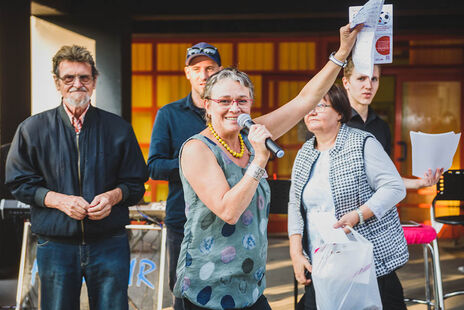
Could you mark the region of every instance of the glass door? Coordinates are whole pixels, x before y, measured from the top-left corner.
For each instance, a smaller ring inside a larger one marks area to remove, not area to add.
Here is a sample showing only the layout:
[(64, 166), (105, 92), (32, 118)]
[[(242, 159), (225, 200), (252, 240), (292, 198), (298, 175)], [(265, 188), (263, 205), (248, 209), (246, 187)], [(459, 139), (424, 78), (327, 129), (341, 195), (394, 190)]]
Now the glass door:
[[(411, 81), (403, 83), (403, 96), (402, 119), (401, 140), (406, 142), (406, 148), (410, 151), (410, 131), (420, 131), (426, 133), (442, 133), (452, 131), (456, 133), (461, 132), (461, 81)], [(402, 162), (401, 169), (401, 174), (406, 175), (411, 174), (412, 168), (411, 157), (410, 155)], [(460, 151), (459, 148), (453, 161), (452, 169), (456, 169), (460, 167)]]
[[(462, 87), (463, 83), (460, 77), (453, 78), (453, 75), (425, 77), (415, 73), (411, 78), (398, 76), (397, 87), (397, 108), (395, 138), (395, 147), (394, 160), (399, 171), (402, 176), (412, 177), (412, 163), (411, 152), (410, 131), (418, 131), (435, 134), (453, 131), (457, 133), (462, 132), (463, 92)], [(432, 187), (416, 190), (408, 190), (407, 196), (400, 204), (400, 214), (402, 220), (411, 220), (428, 223), (430, 219), (429, 211), (430, 205), (436, 193), (436, 187)], [(441, 208), (437, 208), (437, 215), (459, 214), (459, 205), (455, 206), (451, 203), (448, 203)], [(461, 169), (462, 141), (455, 155), (451, 169)]]

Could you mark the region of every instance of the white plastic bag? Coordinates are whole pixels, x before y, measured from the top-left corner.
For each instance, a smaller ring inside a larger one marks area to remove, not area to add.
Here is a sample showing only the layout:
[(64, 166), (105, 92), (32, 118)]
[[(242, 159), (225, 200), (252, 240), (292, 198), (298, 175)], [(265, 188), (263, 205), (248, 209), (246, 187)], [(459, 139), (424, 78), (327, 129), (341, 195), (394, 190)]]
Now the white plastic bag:
[(373, 257), (373, 244), (352, 229), (351, 240), (346, 243), (324, 243), (313, 256), (312, 275), (312, 279), (315, 290), (316, 302), (318, 310), (359, 310), (363, 309), (368, 310), (381, 310), (382, 306), (375, 271), (375, 267)]

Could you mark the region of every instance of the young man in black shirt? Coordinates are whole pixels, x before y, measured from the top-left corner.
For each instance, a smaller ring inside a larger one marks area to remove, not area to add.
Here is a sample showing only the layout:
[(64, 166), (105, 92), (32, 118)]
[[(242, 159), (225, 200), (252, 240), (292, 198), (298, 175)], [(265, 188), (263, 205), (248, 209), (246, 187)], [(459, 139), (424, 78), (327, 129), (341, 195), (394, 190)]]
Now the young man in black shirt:
[[(376, 114), (370, 106), (374, 98), (379, 87), (379, 82), (381, 70), (380, 65), (375, 65), (372, 77), (371, 78), (356, 71), (352, 59), (349, 59), (347, 65), (344, 69), (344, 76), (342, 80), (352, 107), (352, 116), (346, 125), (369, 132), (375, 136), (382, 145), (387, 154), (391, 155), (391, 134), (388, 124)], [(413, 178), (403, 178), (406, 189), (417, 189), (434, 185), (437, 183), (444, 169), (437, 169), (433, 172), (430, 168), (423, 178), (411, 179)]]

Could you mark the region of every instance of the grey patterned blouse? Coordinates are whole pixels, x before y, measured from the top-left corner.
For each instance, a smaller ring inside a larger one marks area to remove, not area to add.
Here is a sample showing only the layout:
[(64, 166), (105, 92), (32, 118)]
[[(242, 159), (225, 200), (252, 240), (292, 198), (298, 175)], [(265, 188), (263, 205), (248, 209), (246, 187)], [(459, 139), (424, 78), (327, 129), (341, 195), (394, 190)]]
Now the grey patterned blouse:
[[(213, 213), (198, 197), (184, 176), (180, 168), (180, 174), (183, 186), (186, 205), (186, 213), (187, 221), (184, 227), (184, 237), (181, 248), (177, 269), (177, 281), (173, 293), (180, 298), (186, 298), (198, 306), (213, 309), (220, 309), (243, 308), (254, 304), (262, 294), (265, 288), (265, 269), (267, 254), (267, 228), (270, 198), (270, 190), (267, 182), (263, 177), (250, 204), (235, 225), (227, 224)], [(218, 163), (223, 170), (230, 187), (238, 183), (244, 175), (246, 169), (237, 165), (212, 141), (202, 135), (198, 134), (186, 141), (197, 139), (205, 143), (215, 155)], [(254, 151), (245, 136), (244, 140), (251, 153), (249, 163), (253, 160)], [(214, 190), (214, 184), (211, 184), (211, 190)]]

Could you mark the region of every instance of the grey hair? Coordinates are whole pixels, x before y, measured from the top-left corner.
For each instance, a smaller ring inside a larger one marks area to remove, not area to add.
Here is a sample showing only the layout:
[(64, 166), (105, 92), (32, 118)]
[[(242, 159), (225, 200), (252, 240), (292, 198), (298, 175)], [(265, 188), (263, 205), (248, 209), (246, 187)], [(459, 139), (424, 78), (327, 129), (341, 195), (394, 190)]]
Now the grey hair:
[(97, 77), (99, 73), (95, 65), (95, 62), (90, 52), (84, 47), (76, 45), (70, 46), (62, 46), (54, 56), (52, 62), (53, 69), (52, 73), (58, 77), (60, 76), (59, 70), (59, 66), (62, 61), (69, 61), (74, 62), (87, 63), (91, 66), (92, 74), (93, 78)]
[(255, 98), (254, 97), (254, 88), (253, 84), (249, 78), (247, 74), (233, 67), (228, 67), (221, 70), (209, 77), (207, 81), (202, 95), (202, 99), (210, 99), (211, 93), (214, 86), (219, 82), (226, 79), (230, 79), (234, 81), (238, 82), (243, 86), (249, 89), (251, 99)]
[[(213, 87), (219, 82), (226, 79), (229, 79), (237, 82), (248, 89), (252, 100), (254, 97), (254, 88), (253, 84), (247, 74), (233, 67), (227, 67), (217, 72), (208, 78), (205, 87), (201, 96), (202, 99), (210, 99)], [(207, 123), (211, 123), (211, 116), (206, 113), (204, 117)]]

